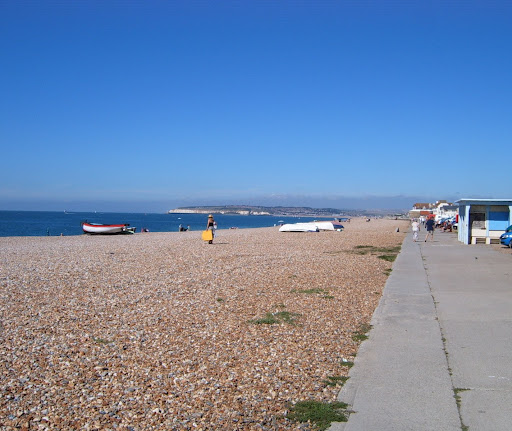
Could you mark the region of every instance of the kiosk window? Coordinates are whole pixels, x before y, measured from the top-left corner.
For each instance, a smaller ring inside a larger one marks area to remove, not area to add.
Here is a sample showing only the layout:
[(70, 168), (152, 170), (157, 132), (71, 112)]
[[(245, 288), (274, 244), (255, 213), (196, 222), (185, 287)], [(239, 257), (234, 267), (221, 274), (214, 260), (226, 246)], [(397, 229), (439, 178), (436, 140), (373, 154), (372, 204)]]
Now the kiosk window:
[(485, 229), (485, 213), (471, 213), (470, 216), (470, 225), (472, 229)]

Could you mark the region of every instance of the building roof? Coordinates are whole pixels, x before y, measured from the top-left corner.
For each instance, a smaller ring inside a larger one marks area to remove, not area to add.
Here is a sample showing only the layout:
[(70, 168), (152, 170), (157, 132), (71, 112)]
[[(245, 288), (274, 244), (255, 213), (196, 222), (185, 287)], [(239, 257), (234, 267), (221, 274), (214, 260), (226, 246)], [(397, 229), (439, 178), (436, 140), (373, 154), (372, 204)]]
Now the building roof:
[(455, 203), (459, 205), (474, 204), (484, 204), (505, 205), (512, 205), (512, 199), (492, 199), (472, 198), (464, 198), (456, 201)]
[(431, 206), (431, 204), (429, 203), (415, 203), (413, 206), (413, 208), (419, 209), (420, 208), (430, 208)]

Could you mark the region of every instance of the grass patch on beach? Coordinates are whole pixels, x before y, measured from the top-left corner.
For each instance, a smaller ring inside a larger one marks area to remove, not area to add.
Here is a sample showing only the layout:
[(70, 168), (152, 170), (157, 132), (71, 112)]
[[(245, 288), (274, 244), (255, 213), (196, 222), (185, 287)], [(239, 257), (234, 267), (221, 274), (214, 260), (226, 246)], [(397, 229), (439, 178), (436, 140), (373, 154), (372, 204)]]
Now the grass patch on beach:
[(352, 339), (357, 342), (361, 342), (369, 338), (370, 337), (366, 334), (372, 329), (372, 326), (368, 324), (362, 324), (359, 329), (352, 334)]
[(328, 291), (324, 289), (320, 288), (313, 288), (309, 289), (304, 289), (300, 290), (294, 289), (290, 292), (294, 293), (298, 293), (308, 295), (317, 295), (325, 299), (333, 299), (334, 297), (330, 295)]
[(343, 386), (344, 384), (349, 378), (348, 376), (329, 376), (324, 380), (321, 382), (327, 386), (331, 386), (334, 387), (338, 385)]
[(294, 325), (296, 324), (296, 320), (300, 315), (300, 314), (287, 311), (281, 311), (277, 312), (267, 312), (263, 318), (249, 320), (249, 323), (256, 324), (268, 324), (268, 325), (285, 323), (289, 324)]
[(366, 254), (374, 255), (378, 255), (378, 257), (389, 262), (393, 262), (396, 258), (401, 249), (401, 245), (397, 246), (389, 247), (378, 247), (366, 245), (359, 245), (355, 246), (352, 252), (359, 255), (368, 255)]
[(397, 256), (396, 254), (391, 254), (393, 255), (379, 255), (378, 258), (379, 258), (386, 261), (390, 262), (394, 262)]
[(314, 423), (318, 430), (323, 431), (327, 429), (331, 424), (333, 422), (345, 422), (348, 420), (346, 412), (348, 405), (341, 402), (334, 402), (330, 403), (315, 401), (300, 401), (290, 408), (290, 410), (287, 415), (287, 418), (293, 421), (304, 423), (309, 422)]
[(98, 344), (102, 344), (104, 345), (113, 343), (113, 341), (97, 337), (92, 337), (93, 341), (97, 343)]
[(370, 253), (375, 247), (374, 246), (362, 245), (357, 245), (356, 247), (355, 245), (353, 252), (357, 254), (361, 254), (362, 255)]
[(343, 360), (342, 359), (341, 366), (345, 366), (350, 369), (351, 368), (354, 366), (354, 362), (353, 361)]
[(300, 293), (309, 295), (314, 294), (320, 294), (325, 292), (325, 290), (321, 288), (312, 288), (310, 289), (304, 289), (300, 290), (294, 289), (291, 291), (294, 293)]
[(275, 313), (267, 312), (264, 318), (263, 316), (262, 318), (249, 320), (249, 323), (256, 324), (270, 324), (268, 325), (276, 324), (280, 323), (278, 319), (274, 314)]

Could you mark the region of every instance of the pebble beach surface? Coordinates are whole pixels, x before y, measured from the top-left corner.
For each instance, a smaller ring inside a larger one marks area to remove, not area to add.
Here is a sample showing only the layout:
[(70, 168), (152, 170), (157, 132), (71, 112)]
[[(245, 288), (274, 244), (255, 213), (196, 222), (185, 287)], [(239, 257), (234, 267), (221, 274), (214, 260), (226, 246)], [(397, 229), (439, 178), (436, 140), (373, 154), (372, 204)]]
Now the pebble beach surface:
[(408, 221), (352, 219), (343, 232), (281, 233), (275, 228), (220, 230), (211, 246), (200, 239), (200, 232), (150, 233), (116, 236), (0, 237), (0, 429), (49, 430), (306, 430), (310, 426), (290, 421), (285, 415), (293, 404), (302, 400), (335, 401), (340, 388), (337, 377), (348, 375), (347, 361), (352, 361), (359, 345), (353, 336), (370, 322), (393, 263), (379, 257), (378, 248), (400, 246), (409, 225)]

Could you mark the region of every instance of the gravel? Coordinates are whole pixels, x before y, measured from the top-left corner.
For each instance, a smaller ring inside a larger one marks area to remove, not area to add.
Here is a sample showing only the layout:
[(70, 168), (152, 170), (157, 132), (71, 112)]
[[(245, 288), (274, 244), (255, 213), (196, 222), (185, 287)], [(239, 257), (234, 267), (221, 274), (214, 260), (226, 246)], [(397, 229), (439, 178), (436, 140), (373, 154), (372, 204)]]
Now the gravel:
[[(352, 219), (343, 232), (281, 233), (276, 228), (219, 230), (213, 244), (202, 242), (199, 232), (148, 233), (118, 236), (20, 237), (0, 238), (0, 430), (22, 429), (147, 430), (304, 430), (310, 427), (286, 420), (287, 410), (300, 400), (335, 401), (341, 386), (327, 385), (328, 377), (347, 376), (345, 361), (352, 361), (360, 343), (351, 337), (369, 322), (380, 298), (391, 263), (378, 257), (378, 253), (358, 254), (356, 246), (392, 247), (402, 244), (408, 221)], [(276, 324), (259, 323), (262, 318), (277, 318)]]

